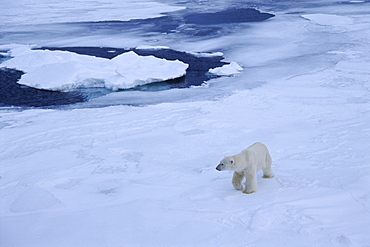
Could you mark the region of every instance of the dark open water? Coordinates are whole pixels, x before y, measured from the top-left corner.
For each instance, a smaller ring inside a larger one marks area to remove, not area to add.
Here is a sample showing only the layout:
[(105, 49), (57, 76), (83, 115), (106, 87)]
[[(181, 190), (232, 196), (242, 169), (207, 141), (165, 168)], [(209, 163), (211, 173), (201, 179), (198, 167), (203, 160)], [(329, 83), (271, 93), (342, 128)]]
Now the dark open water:
[[(193, 36), (209, 36), (222, 35), (223, 31), (223, 25), (231, 25), (237, 23), (264, 21), (274, 16), (272, 14), (264, 13), (254, 9), (246, 8), (234, 8), (212, 13), (193, 13), (184, 15), (182, 18), (169, 16), (142, 20), (134, 20), (126, 22), (117, 21), (110, 22), (72, 23), (69, 25), (82, 25), (93, 32), (100, 29), (111, 31), (118, 31), (128, 30), (135, 28), (142, 27), (144, 31), (153, 32), (180, 33)], [(202, 57), (183, 52), (168, 49), (150, 50), (125, 49), (121, 48), (100, 47), (44, 47), (38, 49), (61, 50), (75, 52), (81, 54), (106, 58), (110, 59), (125, 52), (134, 51), (139, 55), (145, 56), (150, 55), (169, 60), (179, 60), (190, 65), (185, 76), (181, 78), (146, 85), (134, 88), (129, 90), (153, 91), (166, 90), (173, 88), (183, 88), (200, 85), (215, 76), (207, 73), (210, 68), (219, 67), (227, 63), (222, 61), (223, 57), (219, 56), (211, 57)], [(0, 106), (48, 107), (53, 106), (72, 104), (85, 101), (91, 98), (111, 93), (111, 91), (104, 89), (81, 89), (71, 92), (62, 92), (45, 90), (41, 90), (18, 84), (17, 82), (24, 72), (15, 70), (2, 68), (0, 71)], [(0, 55), (0, 59), (6, 59), (6, 58)]]

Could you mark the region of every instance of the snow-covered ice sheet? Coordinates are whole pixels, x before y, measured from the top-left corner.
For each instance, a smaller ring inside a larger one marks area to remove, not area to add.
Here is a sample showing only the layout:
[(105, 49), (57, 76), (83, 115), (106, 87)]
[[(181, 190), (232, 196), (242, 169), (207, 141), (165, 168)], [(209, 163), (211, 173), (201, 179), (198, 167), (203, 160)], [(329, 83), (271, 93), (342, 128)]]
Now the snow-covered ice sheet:
[(178, 60), (172, 61), (161, 59), (151, 56), (140, 56), (132, 51), (117, 56), (112, 59), (108, 59), (91, 56), (83, 55), (65, 51), (32, 50), (27, 46), (19, 46), (15, 45), (10, 51), (12, 58), (2, 63), (0, 66), (10, 68), (21, 70), (25, 73), (17, 83), (40, 89), (59, 90), (69, 90), (84, 87), (103, 87), (114, 90), (132, 88), (140, 85), (177, 78), (185, 75), (188, 65)]
[(163, 16), (165, 12), (170, 12), (184, 9), (184, 7), (172, 6), (155, 1), (137, 0), (126, 0), (122, 1), (102, 0), (97, 1), (91, 0), (73, 0), (65, 1), (51, 0), (47, 1), (29, 0), (16, 1), (8, 0), (2, 0), (1, 6), (0, 25), (26, 25), (45, 24), (56, 23), (79, 22), (115, 21), (127, 21), (133, 19), (143, 19)]
[[(324, 4), (305, 8), (275, 12), (277, 18), (215, 39), (186, 40), (169, 37), (147, 40), (142, 44), (194, 51), (222, 51), (226, 59), (236, 62), (246, 68), (235, 77), (225, 77), (212, 81), (208, 86), (140, 95), (142, 98), (152, 94), (157, 103), (140, 107), (118, 105), (98, 108), (82, 108), (99, 105), (99, 101), (108, 101), (115, 97), (129, 97), (136, 94), (115, 93), (92, 101), (77, 109), (31, 109), (27, 110), (4, 108), (0, 110), (0, 245), (6, 247), (93, 246), (245, 246), (262, 247), (273, 246), (296, 247), (369, 247), (370, 197), (369, 171), (370, 159), (370, 99), (368, 38), (369, 34), (368, 2), (345, 4), (334, 1), (317, 1)], [(268, 145), (273, 160), (274, 180), (258, 179), (259, 188), (256, 194), (246, 195), (232, 188), (230, 172), (219, 173), (214, 168), (222, 157), (238, 152), (257, 140)], [(305, 14), (319, 14), (345, 16), (354, 22), (350, 25), (320, 25), (312, 18), (301, 18)], [(89, 41), (101, 44), (102, 39)], [(80, 39), (73, 42), (86, 42)]]
[[(280, 79), (253, 91), (241, 91), (219, 101), (162, 104), (144, 107), (119, 106), (93, 109), (80, 109), (64, 111), (52, 110), (3, 111), (1, 115), (1, 141), (2, 241), (17, 246), (70, 246), (193, 246), (227, 246), (239, 244), (246, 246), (268, 246), (277, 242), (285, 246), (366, 246), (369, 200), (368, 147), (366, 143), (369, 133), (368, 122), (369, 116), (368, 103), (353, 101), (353, 97), (365, 98), (359, 89), (344, 90), (325, 87), (318, 91), (318, 83), (309, 83), (310, 75), (289, 79), (284, 84), (294, 89), (283, 91)], [(256, 194), (246, 195), (231, 188), (231, 173), (218, 173), (214, 168), (222, 157), (238, 152), (255, 140), (266, 142), (271, 152), (276, 179), (268, 180), (258, 179), (259, 190)], [(316, 79), (324, 79), (331, 70), (316, 74)]]

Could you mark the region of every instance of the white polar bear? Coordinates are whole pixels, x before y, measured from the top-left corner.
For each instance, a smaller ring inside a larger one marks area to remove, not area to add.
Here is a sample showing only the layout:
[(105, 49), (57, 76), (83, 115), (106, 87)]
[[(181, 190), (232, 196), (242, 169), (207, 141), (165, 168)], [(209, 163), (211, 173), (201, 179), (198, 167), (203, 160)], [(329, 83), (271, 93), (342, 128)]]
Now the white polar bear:
[[(271, 168), (272, 160), (268, 150), (266, 146), (261, 143), (257, 142), (252, 145), (238, 154), (231, 156), (226, 157), (220, 161), (220, 164), (216, 168), (216, 170), (221, 171), (229, 170), (230, 171), (234, 171), (232, 182), (235, 189), (239, 190), (243, 190), (243, 192), (248, 194), (253, 193), (257, 191), (257, 178), (256, 173), (262, 169), (263, 173), (263, 178), (273, 178), (274, 176)], [(244, 191), (241, 183), (244, 177), (246, 178), (245, 186)]]

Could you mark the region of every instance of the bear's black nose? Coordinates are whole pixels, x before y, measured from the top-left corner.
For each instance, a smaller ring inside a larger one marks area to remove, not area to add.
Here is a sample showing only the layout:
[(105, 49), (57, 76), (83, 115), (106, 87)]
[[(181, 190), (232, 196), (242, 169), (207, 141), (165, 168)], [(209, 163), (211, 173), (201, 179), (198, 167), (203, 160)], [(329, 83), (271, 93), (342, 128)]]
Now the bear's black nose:
[(221, 170), (225, 167), (224, 166), (223, 164), (219, 164), (215, 169), (218, 171), (223, 171)]

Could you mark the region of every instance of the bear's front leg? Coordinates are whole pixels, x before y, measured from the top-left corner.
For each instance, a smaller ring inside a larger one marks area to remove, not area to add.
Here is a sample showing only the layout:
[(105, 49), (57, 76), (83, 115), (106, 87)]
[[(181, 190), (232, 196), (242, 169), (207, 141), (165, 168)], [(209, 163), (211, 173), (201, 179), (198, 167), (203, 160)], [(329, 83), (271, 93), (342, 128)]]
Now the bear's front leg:
[(232, 184), (236, 190), (242, 190), (243, 188), (241, 184), (241, 182), (244, 176), (244, 173), (234, 172), (232, 180)]
[(256, 173), (251, 173), (253, 174), (246, 174), (245, 190), (242, 192), (247, 194), (254, 193), (257, 191), (257, 178)]

